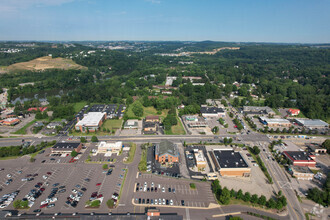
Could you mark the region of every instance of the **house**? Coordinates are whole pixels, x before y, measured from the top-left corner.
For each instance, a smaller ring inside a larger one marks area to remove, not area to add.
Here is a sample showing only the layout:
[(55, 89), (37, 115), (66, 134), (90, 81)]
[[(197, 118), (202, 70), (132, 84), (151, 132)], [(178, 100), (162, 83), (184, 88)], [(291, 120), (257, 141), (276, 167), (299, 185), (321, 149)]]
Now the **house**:
[(313, 155), (309, 155), (305, 152), (299, 151), (283, 151), (283, 155), (289, 159), (295, 167), (296, 166), (302, 166), (315, 167), (316, 165), (315, 156)]
[(158, 144), (156, 144), (155, 154), (155, 158), (158, 162), (163, 163), (172, 163), (179, 162), (179, 153), (176, 145), (173, 143), (169, 141), (165, 140), (166, 141), (163, 141)]
[(221, 176), (242, 177), (249, 177), (251, 172), (251, 169), (246, 162), (240, 153), (235, 151), (231, 149), (226, 148), (224, 149), (216, 149), (212, 151), (210, 151), (210, 155), (216, 168), (219, 172)]
[(47, 110), (47, 107), (42, 107), (36, 108), (38, 107), (33, 107), (31, 108), (30, 108), (26, 111), (31, 112), (40, 110), (38, 111), (43, 112)]
[(295, 116), (299, 115), (300, 111), (299, 109), (290, 109), (287, 111), (290, 116)]
[(151, 115), (145, 117), (145, 122), (159, 122), (159, 116)]
[(83, 144), (78, 142), (57, 142), (51, 149), (51, 153), (54, 154), (68, 154), (72, 152), (73, 150), (77, 152), (78, 154), (81, 151)]
[(215, 107), (203, 107), (203, 105), (200, 109), (201, 112), (203, 117), (220, 117), (224, 118), (225, 117), (225, 113), (224, 109)]
[(49, 129), (56, 129), (57, 126), (62, 126), (62, 123), (60, 122), (52, 122), (50, 123), (46, 126), (48, 130)]
[(82, 132), (86, 132), (87, 130), (90, 132), (96, 132), (100, 127), (102, 125), (106, 118), (106, 113), (104, 112), (89, 112), (89, 113), (84, 115), (83, 119), (79, 121), (78, 122), (75, 126), (75, 127), (76, 130), (80, 130)]
[(149, 133), (153, 133), (157, 132), (157, 124), (154, 122), (145, 122), (143, 126), (143, 131), (148, 133), (151, 134)]
[(17, 118), (7, 118), (5, 119), (0, 121), (0, 124), (3, 125), (8, 126), (12, 126), (17, 124), (21, 121)]
[(289, 120), (285, 119), (275, 118), (277, 119), (264, 117), (259, 117), (260, 122), (269, 127), (291, 127), (292, 125)]
[(299, 180), (313, 180), (314, 174), (308, 167), (296, 166), (290, 166), (289, 168), (289, 172), (295, 177)]
[(109, 157), (113, 154), (115, 154), (119, 155), (120, 151), (121, 150), (123, 145), (121, 141), (113, 142), (105, 142), (103, 141), (99, 143), (97, 151), (97, 154), (101, 153), (104, 154), (105, 157)]
[(138, 120), (134, 120), (136, 119), (132, 120), (127, 120), (124, 124), (124, 129), (138, 129)]

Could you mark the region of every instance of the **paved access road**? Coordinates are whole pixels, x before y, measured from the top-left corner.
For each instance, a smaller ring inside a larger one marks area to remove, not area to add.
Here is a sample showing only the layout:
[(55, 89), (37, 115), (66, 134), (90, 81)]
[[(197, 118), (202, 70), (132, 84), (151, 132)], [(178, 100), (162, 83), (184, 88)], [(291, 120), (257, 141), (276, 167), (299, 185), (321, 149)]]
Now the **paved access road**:
[[(260, 155), (271, 175), (275, 184), (275, 189), (274, 189), (277, 193), (280, 189), (283, 192), (287, 199), (288, 204), (287, 206), (289, 211), (290, 219), (304, 219), (304, 213), (294, 191), (289, 180), (283, 171), (279, 166), (277, 162), (272, 160), (273, 157), (271, 153), (268, 148), (269, 143), (265, 142), (267, 143), (260, 143), (261, 148), (266, 150), (264, 152), (262, 149)], [(269, 156), (272, 159), (268, 159)]]

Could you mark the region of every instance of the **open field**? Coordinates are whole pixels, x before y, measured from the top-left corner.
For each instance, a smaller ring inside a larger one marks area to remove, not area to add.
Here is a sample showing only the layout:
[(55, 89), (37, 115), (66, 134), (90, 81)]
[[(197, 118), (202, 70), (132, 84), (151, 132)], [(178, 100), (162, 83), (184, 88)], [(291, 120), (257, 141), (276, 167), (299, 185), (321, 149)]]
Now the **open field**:
[[(157, 111), (154, 107), (150, 106), (152, 107), (143, 107), (144, 111), (143, 116), (140, 118), (144, 118), (149, 115), (158, 115), (157, 112)], [(136, 118), (136, 117), (133, 112), (132, 109), (132, 105), (130, 105), (127, 110), (127, 114), (129, 118)], [(162, 119), (166, 117), (168, 112), (168, 110), (164, 109), (160, 115), (159, 115)]]
[(77, 113), (88, 103), (86, 102), (78, 102), (74, 104), (74, 111)]
[(26, 62), (24, 62), (13, 64), (7, 67), (2, 69), (10, 72), (12, 71), (19, 70), (23, 70), (40, 71), (48, 69), (66, 69), (64, 70), (71, 69), (86, 69), (86, 67), (84, 67), (75, 63), (75, 62), (70, 59), (60, 58), (53, 58), (49, 56), (44, 56), (46, 57), (42, 57)]
[(166, 131), (165, 129), (165, 134), (170, 135), (182, 135), (186, 134), (180, 119), (178, 118), (177, 117), (178, 124), (174, 126), (173, 125), (170, 131)]
[(121, 129), (122, 123), (123, 120), (121, 119), (108, 119), (110, 120), (106, 120), (102, 126), (101, 130), (103, 130), (103, 128), (110, 129), (108, 130), (117, 129)]

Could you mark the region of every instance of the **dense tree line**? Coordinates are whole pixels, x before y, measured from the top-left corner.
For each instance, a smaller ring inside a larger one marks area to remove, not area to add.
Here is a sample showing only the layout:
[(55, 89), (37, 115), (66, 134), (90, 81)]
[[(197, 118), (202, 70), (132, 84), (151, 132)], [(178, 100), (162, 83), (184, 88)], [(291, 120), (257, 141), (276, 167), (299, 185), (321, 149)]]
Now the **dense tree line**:
[(42, 142), (36, 146), (32, 145), (28, 147), (23, 147), (23, 145), (16, 146), (2, 147), (0, 149), (0, 157), (18, 156), (22, 156), (28, 154), (34, 153), (39, 151), (45, 148), (45, 147), (54, 145), (56, 142), (57, 141), (53, 141), (51, 142)]
[(244, 202), (248, 202), (252, 204), (257, 204), (263, 207), (265, 206), (265, 207), (273, 209), (282, 210), (287, 205), (287, 201), (285, 196), (284, 196), (280, 190), (275, 199), (271, 198), (267, 200), (265, 196), (261, 195), (260, 197), (256, 194), (251, 195), (249, 192), (247, 192), (243, 194), (242, 190), (236, 191), (233, 189), (230, 190), (226, 187), (222, 187), (220, 184), (219, 180), (216, 180), (212, 182), (211, 186), (212, 190), (215, 195), (217, 199), (221, 204), (227, 205), (231, 202), (229, 201), (234, 198), (234, 199), (243, 200)]

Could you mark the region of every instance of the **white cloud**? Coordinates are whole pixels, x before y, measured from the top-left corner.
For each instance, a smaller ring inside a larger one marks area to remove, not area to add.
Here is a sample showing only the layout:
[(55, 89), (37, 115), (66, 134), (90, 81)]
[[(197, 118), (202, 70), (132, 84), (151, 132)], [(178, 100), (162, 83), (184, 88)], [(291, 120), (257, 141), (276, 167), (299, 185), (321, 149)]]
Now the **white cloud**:
[(144, 0), (153, 4), (159, 4), (162, 2), (159, 0)]
[(17, 12), (17, 11), (26, 9), (32, 7), (54, 6), (56, 6), (60, 5), (74, 1), (75, 0), (0, 0), (0, 12)]

